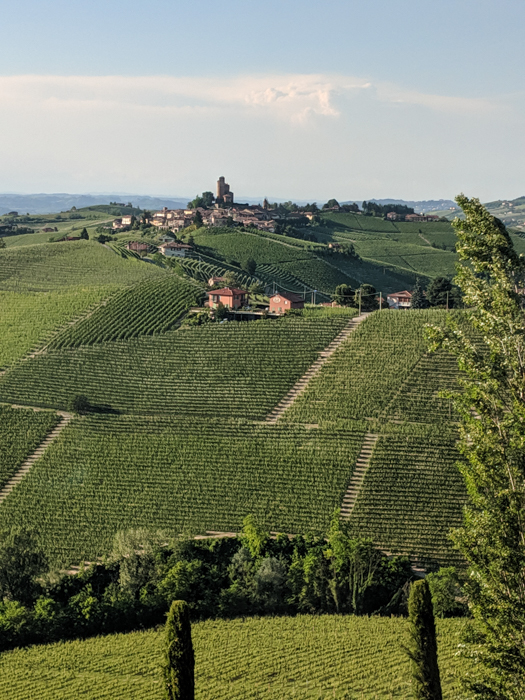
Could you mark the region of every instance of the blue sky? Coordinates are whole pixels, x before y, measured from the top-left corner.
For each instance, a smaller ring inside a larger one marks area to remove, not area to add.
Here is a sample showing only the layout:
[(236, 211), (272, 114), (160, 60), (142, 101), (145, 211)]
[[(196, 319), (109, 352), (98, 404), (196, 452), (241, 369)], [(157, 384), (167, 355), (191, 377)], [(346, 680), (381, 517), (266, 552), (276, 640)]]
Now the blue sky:
[(176, 1), (22, 0), (2, 8), (3, 30), (0, 46), (0, 191), (118, 191), (189, 196), (208, 188), (224, 173), (237, 195), (288, 197), (301, 199), (395, 197), (409, 199), (451, 197), (459, 191), (485, 199), (525, 195), (521, 164), (525, 143), (524, 115), (525, 3), (513, 1), (345, 0), (286, 0), (213, 2), (209, 0)]

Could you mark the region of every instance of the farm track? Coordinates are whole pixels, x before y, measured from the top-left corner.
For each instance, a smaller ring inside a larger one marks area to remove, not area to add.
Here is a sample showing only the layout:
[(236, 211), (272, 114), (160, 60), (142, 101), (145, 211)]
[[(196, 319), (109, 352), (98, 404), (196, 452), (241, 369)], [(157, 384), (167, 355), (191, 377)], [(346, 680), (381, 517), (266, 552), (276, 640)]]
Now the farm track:
[(276, 424), (279, 419), (292, 405), (299, 396), (304, 392), (312, 378), (316, 376), (322, 367), (336, 350), (351, 334), (360, 323), (368, 317), (369, 313), (363, 313), (361, 316), (352, 318), (343, 330), (324, 350), (319, 353), (320, 357), (309, 367), (307, 371), (296, 383), (288, 393), (267, 416), (266, 421), (267, 424)]
[(364, 479), (367, 470), (369, 466), (374, 447), (380, 435), (373, 433), (367, 433), (364, 440), (360, 453), (357, 459), (354, 471), (351, 478), (346, 492), (343, 498), (341, 509), (341, 518), (347, 520), (350, 516), (356, 501)]
[(72, 414), (62, 411), (57, 411), (57, 414), (62, 418), (56, 426), (45, 438), (37, 448), (23, 463), (14, 476), (10, 478), (0, 493), (0, 505), (29, 472), (34, 463), (43, 455), (49, 446), (60, 434), (73, 418)]

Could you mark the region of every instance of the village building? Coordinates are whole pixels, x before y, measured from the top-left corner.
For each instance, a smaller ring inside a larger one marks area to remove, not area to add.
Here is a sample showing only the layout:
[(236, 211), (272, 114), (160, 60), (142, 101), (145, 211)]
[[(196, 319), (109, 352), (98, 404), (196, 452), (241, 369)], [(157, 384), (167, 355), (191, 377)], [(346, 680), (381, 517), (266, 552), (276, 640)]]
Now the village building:
[(52, 232), (57, 231), (57, 228), (49, 227), (44, 227), (42, 230), (42, 232)]
[(149, 252), (150, 248), (153, 248), (148, 243), (137, 241), (129, 241), (125, 247), (126, 249), (140, 254), (143, 253), (145, 254)]
[(224, 287), (224, 288), (213, 290), (207, 292), (208, 300), (205, 305), (211, 308), (216, 308), (221, 305), (229, 309), (239, 309), (247, 304), (248, 292), (244, 290), (232, 287)]
[(392, 221), (403, 220), (404, 216), (393, 211), (387, 213), (386, 216), (387, 219)]
[(189, 245), (172, 241), (170, 242), (166, 242), (159, 246), (159, 250), (161, 254), (167, 257), (185, 257), (194, 249)]
[(288, 292), (280, 292), (270, 297), (269, 308), (270, 313), (283, 314), (290, 309), (304, 309), (304, 300), (300, 295)]
[(208, 286), (211, 287), (225, 283), (227, 278), (223, 276), (213, 276), (208, 279)]
[(339, 251), (343, 249), (343, 245), (340, 243), (329, 243), (328, 246), (328, 248), (335, 251)]
[(387, 295), (387, 301), (390, 307), (396, 309), (407, 309), (411, 307), (412, 292), (405, 290), (400, 292)]

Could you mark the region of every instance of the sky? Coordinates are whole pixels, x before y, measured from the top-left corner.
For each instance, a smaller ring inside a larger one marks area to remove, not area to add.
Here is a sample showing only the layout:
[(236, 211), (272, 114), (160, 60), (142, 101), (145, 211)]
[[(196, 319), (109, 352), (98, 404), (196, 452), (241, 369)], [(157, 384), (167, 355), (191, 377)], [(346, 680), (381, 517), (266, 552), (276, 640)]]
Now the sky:
[(223, 174), (237, 197), (269, 197), (320, 201), (380, 198), (421, 199), (451, 198), (460, 192), (486, 200), (525, 196), (523, 158), (525, 151), (525, 4), (520, 0), (233, 0), (227, 3), (199, 0), (21, 0), (2, 4), (2, 38), (0, 50), (0, 192), (117, 192), (188, 197), (213, 188), (218, 177)]

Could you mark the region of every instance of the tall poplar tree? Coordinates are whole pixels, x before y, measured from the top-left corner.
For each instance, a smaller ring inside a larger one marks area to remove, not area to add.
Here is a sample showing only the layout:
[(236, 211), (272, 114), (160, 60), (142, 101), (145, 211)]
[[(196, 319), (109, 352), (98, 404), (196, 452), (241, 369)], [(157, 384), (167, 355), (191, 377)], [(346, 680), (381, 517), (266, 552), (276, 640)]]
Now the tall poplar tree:
[(457, 326), (450, 318), (447, 329), (428, 328), (432, 349), (444, 347), (457, 355), (459, 367), (463, 372), (460, 391), (455, 397), (455, 406), (460, 415), (460, 448), (464, 458), (459, 466), (467, 484), (468, 502), (465, 508), (463, 527), (453, 533), (454, 541), (470, 567), (466, 587), (475, 628), (467, 644), (467, 652), (475, 663), (465, 681), (471, 697), (516, 700), (525, 698), (525, 318), (521, 291), (525, 286), (525, 261), (515, 250), (510, 237), (503, 224), (487, 212), (479, 201), (461, 195), (456, 198), (465, 215), (465, 221), (454, 221), (458, 240), (457, 249), (460, 260), (455, 281), (462, 290), (473, 334)]
[(194, 680), (194, 654), (191, 635), (191, 626), (188, 605), (183, 601), (173, 601), (168, 615), (166, 625), (166, 639), (164, 672), (165, 686), (165, 700), (194, 700), (195, 695)]
[(424, 578), (412, 584), (408, 604), (410, 632), (410, 645), (406, 650), (412, 662), (412, 680), (415, 700), (442, 700), (442, 695), (437, 654), (437, 645), (434, 614), (430, 590), (428, 583)]

